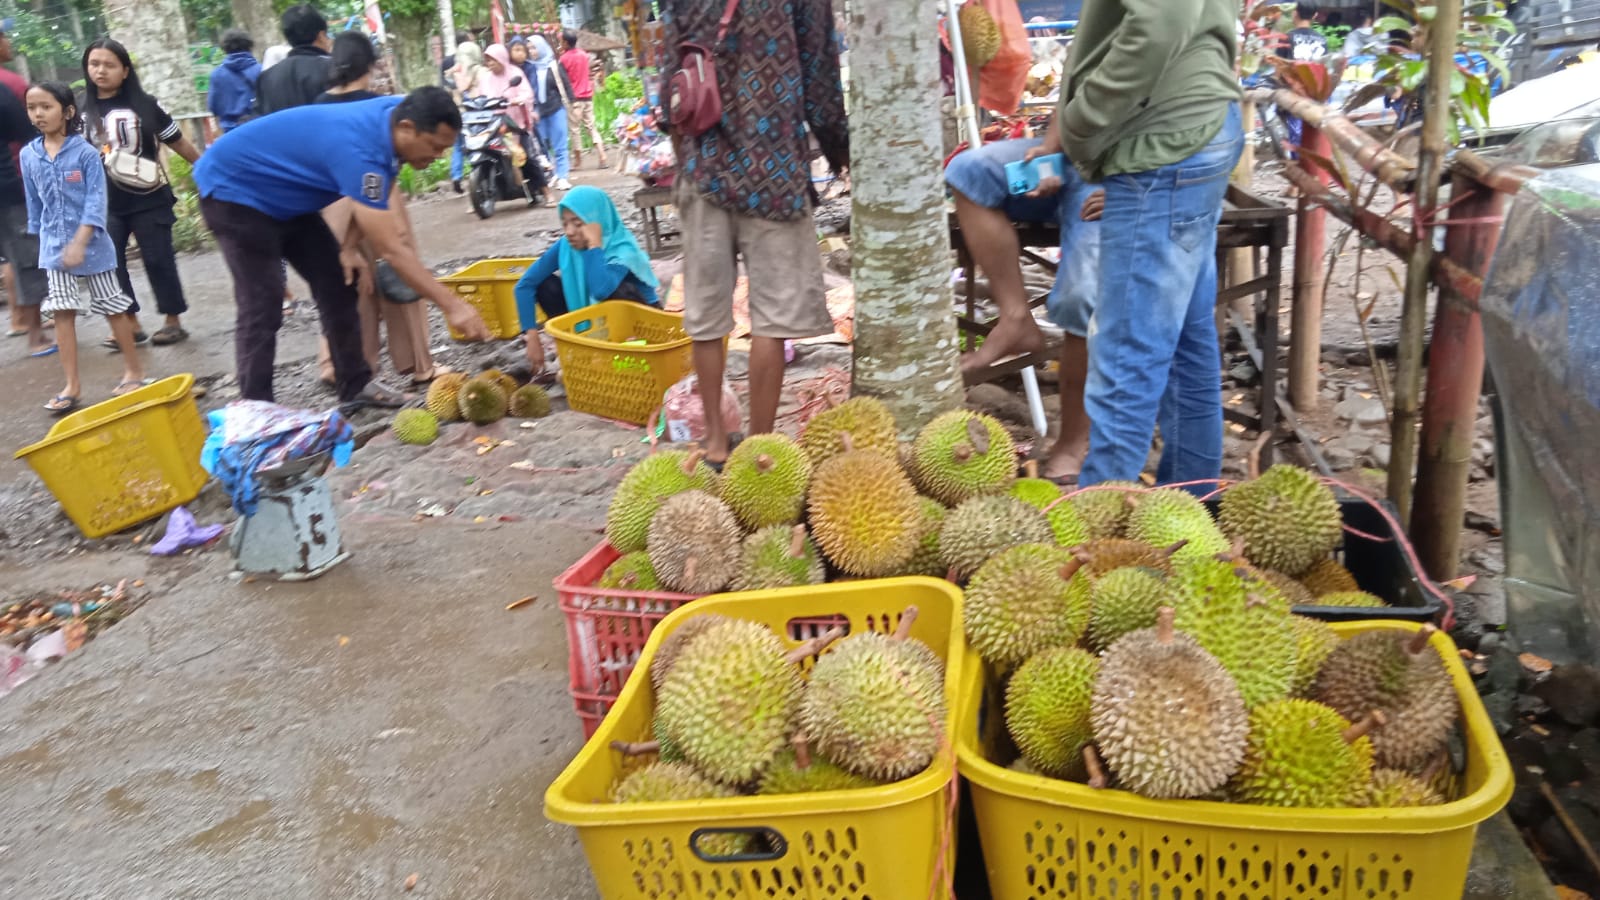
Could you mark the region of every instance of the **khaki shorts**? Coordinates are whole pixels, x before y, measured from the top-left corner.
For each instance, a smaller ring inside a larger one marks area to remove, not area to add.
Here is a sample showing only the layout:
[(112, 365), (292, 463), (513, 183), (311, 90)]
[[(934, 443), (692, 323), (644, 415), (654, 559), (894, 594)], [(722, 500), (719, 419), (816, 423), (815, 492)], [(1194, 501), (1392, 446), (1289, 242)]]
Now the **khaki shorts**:
[(740, 254), (745, 258), (748, 279), (751, 333), (754, 337), (796, 339), (829, 334), (834, 328), (826, 303), (822, 265), (809, 206), (806, 215), (792, 222), (778, 222), (734, 214), (708, 201), (687, 179), (680, 179), (675, 192), (684, 245), (684, 330), (695, 341), (719, 340), (732, 333), (735, 326), (733, 300)]

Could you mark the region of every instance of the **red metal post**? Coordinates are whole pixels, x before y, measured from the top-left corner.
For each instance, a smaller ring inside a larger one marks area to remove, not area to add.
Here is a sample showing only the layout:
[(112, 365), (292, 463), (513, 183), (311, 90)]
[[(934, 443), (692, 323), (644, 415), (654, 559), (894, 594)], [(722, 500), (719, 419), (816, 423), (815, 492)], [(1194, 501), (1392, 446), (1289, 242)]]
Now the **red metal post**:
[[(1464, 298), (1447, 283), (1441, 284), (1431, 344), (1420, 439), (1420, 449), (1410, 530), (1420, 559), (1429, 575), (1438, 581), (1454, 578), (1457, 572), (1478, 409), (1485, 364), (1482, 324), (1477, 302)], [(1454, 176), (1452, 196), (1469, 195), (1452, 206), (1450, 219), (1471, 221), (1446, 229), (1445, 255), (1481, 278), (1486, 272), (1501, 233), (1499, 220), (1508, 199), (1505, 194), (1482, 186), (1460, 172)]]
[[(1289, 401), (1296, 410), (1304, 412), (1317, 406), (1321, 344), (1321, 321), (1324, 307), (1327, 210), (1314, 203), (1303, 193), (1297, 205), (1288, 382)], [(1300, 165), (1313, 175), (1324, 188), (1331, 183), (1331, 174), (1314, 160), (1332, 158), (1331, 145), (1322, 131), (1306, 121), (1303, 125)]]

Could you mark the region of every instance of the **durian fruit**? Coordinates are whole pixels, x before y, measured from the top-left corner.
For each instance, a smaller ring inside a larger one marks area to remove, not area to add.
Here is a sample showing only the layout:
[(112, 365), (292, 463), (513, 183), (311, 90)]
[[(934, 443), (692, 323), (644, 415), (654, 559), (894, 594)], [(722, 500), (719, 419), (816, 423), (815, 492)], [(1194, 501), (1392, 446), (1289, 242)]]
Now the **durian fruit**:
[(1068, 646), (1042, 651), (1028, 659), (1010, 678), (1005, 692), (1005, 719), (1008, 730), (1023, 756), (1038, 773), (1060, 778), (1073, 778), (1082, 763), (1082, 750), (1093, 738), (1090, 722), (1090, 700), (1094, 682), (1100, 668), (1099, 658), (1083, 650)]
[(452, 372), (437, 376), (430, 384), (425, 399), (425, 408), (434, 415), (440, 423), (462, 421), (462, 416), (458, 400), (460, 390), (467, 382), (468, 378), (464, 373)]
[(1179, 563), (1170, 582), (1179, 597), (1175, 625), (1215, 656), (1233, 676), (1249, 708), (1289, 696), (1297, 664), (1297, 645), (1288, 601), (1247, 566), (1229, 559), (1212, 558)]
[(957, 579), (963, 580), (969, 577), (989, 559), (1008, 548), (1028, 543), (1052, 543), (1053, 535), (1048, 521), (1042, 512), (1004, 494), (994, 494), (972, 498), (954, 509), (947, 516), (939, 534), (939, 547), (944, 561)]
[[(1155, 626), (1160, 608), (1174, 606), (1179, 600), (1158, 571), (1139, 567), (1122, 567), (1092, 579), (1089, 589), (1091, 615), (1088, 631), (1088, 645), (1102, 651), (1126, 633)], [(1088, 580), (1093, 577), (1086, 573), (1083, 577)]]
[(791, 740), (792, 748), (779, 754), (761, 777), (757, 793), (764, 795), (776, 795), (859, 789), (877, 786), (880, 782), (847, 771), (822, 758), (811, 753), (808, 739), (802, 735), (797, 735)]
[(1128, 500), (1144, 490), (1143, 486), (1135, 482), (1117, 481), (1108, 481), (1080, 490), (1072, 496), (1070, 501), (1089, 530), (1089, 540), (1124, 537), (1126, 524), (1133, 508)]
[(1311, 689), (1322, 665), (1340, 641), (1338, 634), (1325, 622), (1305, 616), (1292, 615), (1290, 620), (1296, 637), (1297, 654), (1296, 665), (1291, 686), (1291, 696), (1304, 697)]
[(491, 381), (499, 386), (508, 399), (513, 395), (520, 386), (519, 382), (513, 377), (496, 368), (491, 368), (478, 373), (473, 380), (480, 380)]
[(1165, 488), (1129, 497), (1132, 508), (1127, 525), (1127, 537), (1164, 548), (1180, 541), (1187, 542), (1174, 555), (1174, 561), (1212, 556), (1230, 550), (1230, 542), (1217, 526), (1205, 505), (1191, 493), (1177, 488)]
[(1044, 776), (1024, 757), (1019, 757), (1006, 767), (1008, 770), (1024, 774), (1038, 776)]
[(747, 532), (773, 525), (789, 526), (799, 522), (803, 512), (806, 489), (812, 474), (811, 462), (801, 447), (788, 437), (780, 434), (764, 434), (747, 437), (731, 452), (723, 468), (721, 495)]
[(1189, 636), (1174, 631), (1172, 610), (1162, 609), (1156, 627), (1126, 634), (1106, 651), (1091, 697), (1091, 723), (1098, 750), (1123, 786), (1144, 796), (1159, 799), (1198, 798), (1224, 786), (1237, 770), (1243, 758), (1249, 726), (1248, 715), (1237, 684), (1221, 663)]
[(1075, 547), (1090, 541), (1091, 531), (1080, 515), (1076, 507), (1067, 499), (1058, 499), (1044, 510), (1056, 542), (1065, 547)]
[(1018, 545), (998, 553), (977, 570), (966, 590), (963, 605), (963, 623), (968, 642), (989, 663), (1002, 671), (1016, 666), (1043, 650), (1077, 644), (1088, 623), (1090, 610), (1085, 593), (1069, 589), (1081, 565), (1067, 550), (1043, 542)]
[(670, 496), (689, 490), (715, 491), (717, 473), (703, 462), (704, 452), (669, 450), (656, 453), (639, 462), (623, 477), (607, 510), (606, 538), (618, 552), (626, 553), (645, 549), (649, 524), (662, 502)]
[(1358, 804), (1369, 787), (1374, 749), (1366, 733), (1383, 719), (1370, 716), (1354, 726), (1329, 706), (1311, 701), (1290, 699), (1261, 704), (1251, 711), (1249, 733), (1244, 759), (1231, 784), (1231, 796), (1239, 802), (1280, 807), (1315, 808), (1340, 808)]
[(826, 636), (787, 652), (777, 634), (762, 624), (741, 620), (730, 620), (707, 628), (681, 648), (656, 693), (656, 712), (664, 734), (681, 749), (686, 759), (709, 778), (722, 784), (740, 786), (754, 782), (786, 745), (804, 687), (795, 663), (824, 647), (842, 632), (835, 628)]
[(683, 763), (657, 762), (636, 770), (618, 782), (612, 789), (611, 798), (612, 803), (675, 802), (737, 796), (736, 791), (706, 779), (691, 766)]
[(1330, 557), (1318, 560), (1298, 578), (1301, 584), (1316, 597), (1326, 594), (1360, 590), (1358, 583), (1350, 571)]
[[(893, 457), (868, 450), (850, 450), (830, 458), (817, 466), (809, 489), (808, 506), (813, 535), (829, 561), (848, 574), (869, 578), (884, 576), (900, 570), (912, 558), (920, 541), (922, 518), (917, 494)], [(837, 436), (849, 447), (854, 437), (843, 434)]]
[[(659, 692), (663, 681), (684, 648), (695, 639), (709, 630), (731, 620), (728, 617), (716, 614), (699, 614), (688, 619), (666, 636), (658, 647), (650, 665), (650, 676), (653, 688)], [(658, 727), (658, 740), (660, 736)]]
[(659, 591), (661, 586), (647, 552), (643, 551), (635, 551), (621, 556), (604, 571), (597, 582), (597, 587), (609, 589), (636, 591)]
[(508, 415), (514, 418), (535, 419), (548, 416), (551, 411), (551, 402), (548, 394), (544, 388), (535, 384), (529, 384), (516, 388), (510, 395), (508, 401)]
[(1012, 483), (1008, 491), (1012, 497), (1041, 510), (1045, 510), (1062, 496), (1061, 488), (1054, 482), (1037, 476), (1038, 464), (1036, 460), (1028, 460), (1025, 464), (1025, 475)]
[(1388, 724), (1372, 736), (1378, 766), (1419, 772), (1446, 745), (1459, 715), (1459, 704), (1450, 676), (1440, 657), (1427, 643), (1436, 629), (1427, 624), (1413, 635), (1393, 629), (1363, 632), (1341, 642), (1324, 662), (1311, 693), (1312, 698), (1328, 705), (1348, 717), (1376, 709), (1387, 715)]
[(818, 752), (851, 773), (886, 782), (907, 778), (926, 769), (944, 744), (946, 715), (943, 664), (926, 645), (907, 636), (916, 616), (916, 607), (908, 607), (903, 614), (896, 632), (890, 636), (868, 631), (850, 635), (817, 660), (801, 703), (800, 718), (804, 731), (815, 740)]
[(681, 593), (700, 594), (714, 593), (727, 587), (739, 571), (741, 541), (743, 536), (731, 511), (722, 502), (706, 492), (696, 490), (680, 493), (666, 499), (651, 520), (648, 532), (647, 549), (659, 580), (670, 590)]
[(1001, 35), (995, 19), (977, 0), (972, 0), (961, 7), (958, 16), (966, 64), (973, 68), (982, 68), (995, 58), (1001, 46)]
[(744, 540), (739, 570), (734, 580), (734, 590), (753, 591), (824, 583), (825, 573), (822, 558), (803, 525), (794, 526), (772, 525), (756, 531)]
[(1373, 608), (1388, 608), (1390, 604), (1373, 594), (1357, 590), (1331, 593), (1321, 595), (1315, 598), (1314, 605), (1336, 607)]
[(1358, 805), (1371, 808), (1397, 808), (1442, 805), (1447, 799), (1423, 779), (1408, 772), (1395, 769), (1379, 768), (1373, 772), (1371, 781)]
[(402, 409), (394, 418), (391, 428), (397, 439), (403, 443), (417, 445), (429, 445), (436, 439), (438, 434), (438, 420), (434, 415), (423, 409)]
[(939, 534), (949, 510), (932, 498), (918, 497), (921, 516), (918, 529), (919, 543), (911, 558), (899, 571), (898, 575), (917, 575), (937, 577), (943, 577), (949, 572), (939, 548)]
[(839, 405), (820, 412), (806, 423), (800, 442), (815, 466), (846, 451), (842, 435), (849, 434), (852, 449), (881, 454), (899, 463), (899, 443), (896, 423), (887, 406), (877, 399), (868, 397), (854, 397)]
[(1298, 577), (1319, 560), (1327, 557), (1340, 543), (1342, 532), (1342, 516), (1338, 502), (1332, 491), (1307, 470), (1286, 463), (1273, 466), (1256, 479), (1231, 486), (1222, 494), (1217, 522), (1228, 537), (1243, 539), (1245, 556), (1258, 566)]
[(1083, 562), (1091, 576), (1097, 577), (1120, 568), (1133, 567), (1152, 569), (1164, 576), (1170, 576), (1173, 572), (1173, 555), (1181, 548), (1176, 546), (1160, 548), (1142, 542), (1126, 539), (1111, 538), (1095, 540), (1072, 548), (1073, 553)]
[(498, 421), (506, 416), (507, 406), (506, 394), (494, 380), (474, 379), (462, 386), (458, 396), (458, 403), (462, 418), (474, 424), (483, 425)]
[(990, 416), (965, 410), (954, 410), (937, 416), (920, 431), (913, 446), (911, 473), (922, 492), (947, 505), (956, 506), (973, 497), (1004, 491), (1016, 478), (1017, 463), (1014, 442), (1002, 424)]
[(1308, 605), (1315, 605), (1317, 601), (1315, 596), (1300, 582), (1282, 573), (1271, 570), (1259, 570), (1259, 575), (1275, 587), (1293, 606)]

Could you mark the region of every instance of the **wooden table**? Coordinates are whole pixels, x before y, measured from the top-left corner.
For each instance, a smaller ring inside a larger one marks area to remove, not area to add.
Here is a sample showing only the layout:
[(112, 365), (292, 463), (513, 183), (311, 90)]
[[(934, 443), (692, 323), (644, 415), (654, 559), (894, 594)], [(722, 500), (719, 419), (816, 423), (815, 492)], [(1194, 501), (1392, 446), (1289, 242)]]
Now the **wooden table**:
[(673, 190), (665, 187), (645, 187), (635, 192), (633, 199), (636, 206), (643, 212), (646, 247), (647, 252), (653, 255), (661, 252), (671, 245), (675, 248), (681, 244), (681, 231), (663, 231), (658, 212), (658, 208), (673, 205)]

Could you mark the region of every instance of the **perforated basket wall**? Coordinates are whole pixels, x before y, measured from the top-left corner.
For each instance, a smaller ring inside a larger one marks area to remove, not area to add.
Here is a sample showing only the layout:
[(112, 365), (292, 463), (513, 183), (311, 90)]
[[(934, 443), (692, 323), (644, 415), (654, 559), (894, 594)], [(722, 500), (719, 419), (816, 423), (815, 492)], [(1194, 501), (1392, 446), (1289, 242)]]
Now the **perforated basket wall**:
[[(523, 332), (514, 292), (515, 285), (522, 275), (536, 260), (532, 258), (497, 258), (481, 260), (440, 279), (440, 283), (477, 310), (493, 337), (504, 339), (515, 338)], [(464, 335), (452, 327), (449, 331), (453, 339), (464, 340)], [(544, 321), (543, 310), (536, 310), (536, 322)]]
[(665, 391), (691, 370), (691, 342), (682, 329), (682, 316), (627, 301), (607, 301), (553, 318), (545, 325), (556, 346), (569, 405), (571, 409), (642, 425), (661, 404)]

